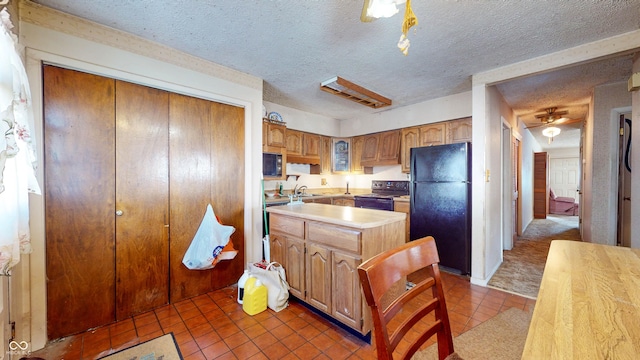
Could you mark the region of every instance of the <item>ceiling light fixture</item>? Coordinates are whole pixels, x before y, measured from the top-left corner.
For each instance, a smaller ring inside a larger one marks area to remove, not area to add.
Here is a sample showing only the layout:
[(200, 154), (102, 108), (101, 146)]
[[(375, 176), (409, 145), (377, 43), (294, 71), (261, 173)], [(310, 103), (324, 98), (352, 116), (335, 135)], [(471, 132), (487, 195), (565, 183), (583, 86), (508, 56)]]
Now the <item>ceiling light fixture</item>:
[(410, 42), (407, 36), (410, 28), (418, 24), (418, 20), (411, 8), (411, 0), (364, 0), (363, 9), (361, 15), (361, 22), (370, 22), (378, 18), (385, 18), (390, 17), (398, 13), (397, 5), (399, 4), (406, 3), (404, 17), (402, 25), (402, 33), (397, 45), (401, 52), (406, 56), (408, 53)]
[(362, 9), (361, 20), (363, 22), (370, 22), (378, 18), (386, 18), (390, 17), (394, 15), (399, 11), (397, 7), (398, 4), (406, 3), (406, 0), (364, 0), (363, 11)]
[(392, 104), (392, 100), (378, 94), (346, 80), (340, 77), (335, 77), (325, 81), (320, 84), (320, 89), (326, 92), (336, 95), (372, 108), (379, 108), (391, 105)]
[(550, 144), (553, 140), (554, 137), (558, 135), (561, 131), (561, 129), (560, 128), (551, 126), (552, 127), (548, 127), (542, 130), (542, 134), (547, 137), (548, 137), (548, 143)]

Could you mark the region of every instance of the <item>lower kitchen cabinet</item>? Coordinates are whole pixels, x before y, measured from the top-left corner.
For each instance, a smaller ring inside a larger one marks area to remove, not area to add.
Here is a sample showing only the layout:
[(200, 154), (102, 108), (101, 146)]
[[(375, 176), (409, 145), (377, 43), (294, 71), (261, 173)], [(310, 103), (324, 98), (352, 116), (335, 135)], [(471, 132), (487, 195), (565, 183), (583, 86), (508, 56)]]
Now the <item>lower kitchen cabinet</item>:
[(358, 328), (362, 327), (361, 320), (363, 307), (359, 305), (362, 303), (361, 288), (357, 272), (357, 268), (361, 262), (361, 258), (345, 253), (334, 251), (332, 255), (331, 267), (332, 293), (339, 295), (332, 298), (331, 309), (331, 313), (333, 317), (345, 324), (353, 328)]
[(340, 197), (338, 198), (333, 198), (332, 200), (332, 204), (334, 205), (341, 206), (354, 207), (355, 203), (353, 197)]
[(331, 288), (331, 251), (326, 247), (311, 243), (307, 243), (306, 263), (307, 267), (306, 275), (308, 287), (307, 288), (306, 301), (314, 307), (327, 313), (331, 313), (331, 299), (332, 295)]
[[(371, 316), (363, 296), (356, 268), (365, 260), (383, 251), (397, 246), (405, 242), (405, 217), (385, 221), (376, 220), (376, 225), (367, 228), (346, 226), (344, 221), (337, 223), (315, 219), (301, 218), (275, 213), (270, 209), (271, 238), (271, 260), (281, 263), (286, 271), (287, 280), (290, 286), (290, 294), (320, 311), (324, 312), (345, 325), (365, 334), (371, 330), (372, 326)], [(307, 204), (283, 211), (291, 212), (309, 205), (322, 214), (366, 210), (364, 209), (348, 209), (332, 205)]]
[(306, 291), (305, 282), (305, 244), (302, 239), (294, 237), (286, 237), (285, 254), (286, 258), (285, 262), (288, 270), (287, 279), (290, 286), (290, 293), (299, 298), (303, 297)]
[(407, 214), (406, 224), (406, 228), (405, 233), (406, 233), (406, 237), (405, 241), (408, 242), (410, 241), (410, 202), (408, 201), (394, 201), (394, 211), (398, 212), (402, 212), (406, 214)]

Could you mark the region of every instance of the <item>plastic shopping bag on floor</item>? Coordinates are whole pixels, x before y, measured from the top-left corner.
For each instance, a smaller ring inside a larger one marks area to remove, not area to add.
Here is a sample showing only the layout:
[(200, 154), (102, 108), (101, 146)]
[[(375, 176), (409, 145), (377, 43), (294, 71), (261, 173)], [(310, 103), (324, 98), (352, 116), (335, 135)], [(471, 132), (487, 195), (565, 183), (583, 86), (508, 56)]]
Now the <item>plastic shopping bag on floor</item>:
[(203, 219), (192, 241), (183, 258), (183, 263), (188, 269), (197, 270), (204, 270), (212, 268), (221, 260), (233, 259), (237, 253), (230, 241), (230, 237), (236, 229), (232, 226), (226, 226), (219, 223), (215, 216), (211, 205), (209, 204), (207, 208)]

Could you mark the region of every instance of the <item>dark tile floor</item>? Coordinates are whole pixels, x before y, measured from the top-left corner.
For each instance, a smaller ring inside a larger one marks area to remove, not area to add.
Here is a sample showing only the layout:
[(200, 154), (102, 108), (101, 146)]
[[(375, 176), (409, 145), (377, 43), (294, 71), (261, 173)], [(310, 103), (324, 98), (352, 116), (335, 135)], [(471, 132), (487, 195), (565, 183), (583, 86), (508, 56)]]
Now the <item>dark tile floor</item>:
[[(247, 315), (236, 301), (236, 287), (232, 286), (173, 304), (112, 324), (54, 342), (30, 355), (48, 359), (94, 359), (172, 331), (185, 360), (206, 359), (376, 359), (375, 347), (356, 337), (292, 300), (288, 308), (278, 313), (268, 310), (254, 316)], [(490, 319), (499, 313), (512, 307), (527, 310), (534, 306), (535, 301), (500, 291), (470, 284), (468, 278), (443, 272), (442, 275), (453, 335), (456, 336)]]

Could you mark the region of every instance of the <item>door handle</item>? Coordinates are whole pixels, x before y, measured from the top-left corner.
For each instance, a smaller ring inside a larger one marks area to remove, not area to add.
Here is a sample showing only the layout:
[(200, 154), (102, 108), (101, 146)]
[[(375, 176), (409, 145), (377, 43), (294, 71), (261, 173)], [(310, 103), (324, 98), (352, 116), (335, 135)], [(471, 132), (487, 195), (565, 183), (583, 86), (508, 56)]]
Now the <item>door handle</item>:
[(123, 211), (121, 210), (116, 210), (115, 214), (117, 215), (115, 216), (121, 216), (123, 215)]

